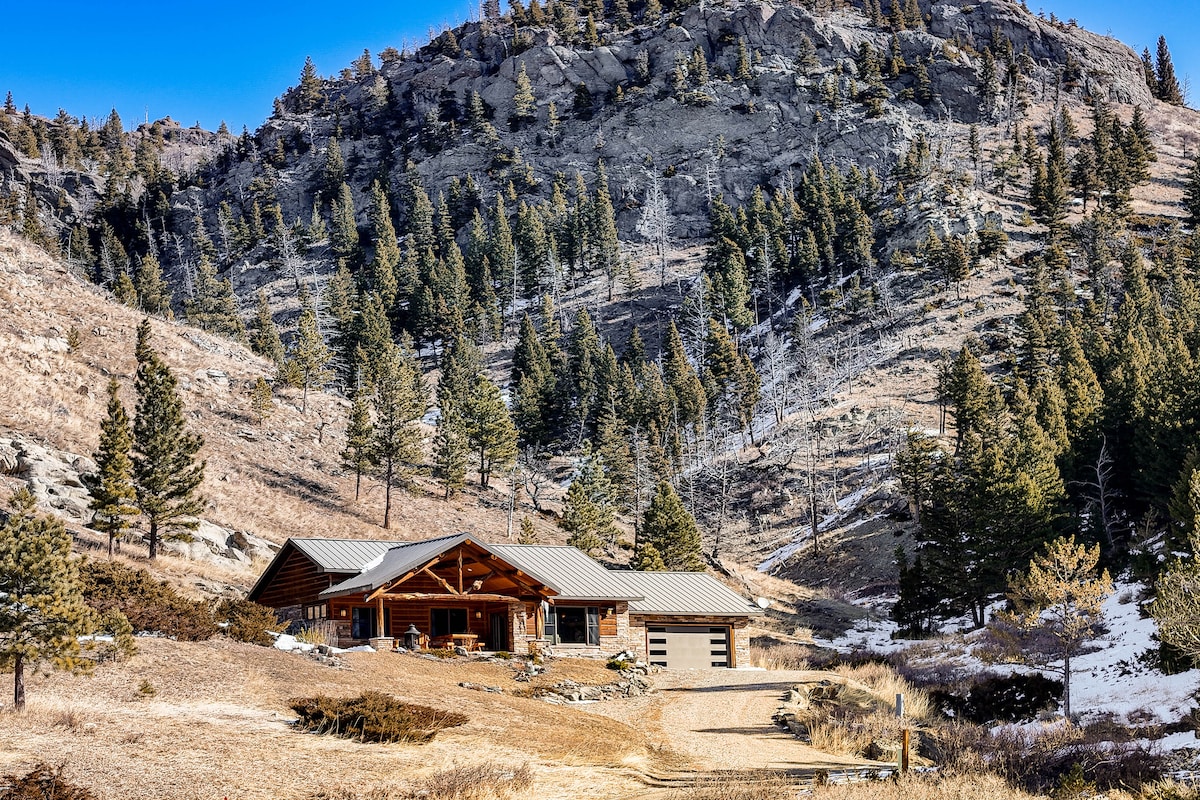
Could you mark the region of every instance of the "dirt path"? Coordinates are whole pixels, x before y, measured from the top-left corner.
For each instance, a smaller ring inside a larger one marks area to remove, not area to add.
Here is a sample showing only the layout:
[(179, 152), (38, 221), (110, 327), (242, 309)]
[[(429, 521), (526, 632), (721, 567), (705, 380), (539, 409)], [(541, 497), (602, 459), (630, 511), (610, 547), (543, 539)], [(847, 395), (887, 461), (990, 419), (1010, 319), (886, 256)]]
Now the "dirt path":
[(821, 673), (794, 671), (725, 670), (684, 670), (659, 673), (654, 678), (658, 692), (629, 702), (595, 704), (587, 710), (617, 718), (647, 732), (653, 738), (658, 739), (663, 747), (682, 756), (690, 768), (706, 772), (733, 771), (838, 769), (865, 764), (862, 760), (822, 753), (804, 744), (772, 722), (772, 717), (788, 687), (805, 680), (811, 680)]

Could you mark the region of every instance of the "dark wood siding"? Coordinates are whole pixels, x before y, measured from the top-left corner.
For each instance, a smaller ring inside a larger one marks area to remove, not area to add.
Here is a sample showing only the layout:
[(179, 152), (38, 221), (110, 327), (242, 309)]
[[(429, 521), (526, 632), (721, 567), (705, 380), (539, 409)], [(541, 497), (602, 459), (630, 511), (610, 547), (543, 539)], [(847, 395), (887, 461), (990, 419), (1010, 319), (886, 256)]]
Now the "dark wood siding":
[(270, 579), (255, 599), (259, 603), (275, 609), (291, 606), (307, 604), (316, 602), (319, 593), (330, 586), (347, 578), (349, 574), (321, 572), (313, 562), (294, 547), (290, 551), (278, 565)]

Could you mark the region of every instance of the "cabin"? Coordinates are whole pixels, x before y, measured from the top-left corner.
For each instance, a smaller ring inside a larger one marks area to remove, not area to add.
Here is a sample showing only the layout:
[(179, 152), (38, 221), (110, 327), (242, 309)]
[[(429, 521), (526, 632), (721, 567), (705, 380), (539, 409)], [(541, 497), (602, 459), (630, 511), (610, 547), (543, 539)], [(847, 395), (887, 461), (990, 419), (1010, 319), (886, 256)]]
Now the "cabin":
[(706, 573), (647, 573), (607, 569), (574, 546), (484, 544), (465, 533), (414, 542), (289, 538), (252, 589), (248, 598), (276, 610), (281, 617), (303, 627), (323, 629), (330, 642), (345, 647), (371, 642), (388, 646), (415, 629), (422, 647), (461, 647), (476, 650), (598, 656), (629, 650), (651, 663), (670, 668), (735, 667), (749, 658), (748, 624), (762, 610)]

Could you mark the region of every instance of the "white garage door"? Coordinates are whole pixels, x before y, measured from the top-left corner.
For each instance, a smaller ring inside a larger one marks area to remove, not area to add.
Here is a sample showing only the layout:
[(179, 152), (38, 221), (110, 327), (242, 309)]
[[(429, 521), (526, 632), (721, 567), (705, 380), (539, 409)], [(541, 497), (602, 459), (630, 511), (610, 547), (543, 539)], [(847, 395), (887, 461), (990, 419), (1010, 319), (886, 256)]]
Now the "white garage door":
[(704, 626), (648, 626), (648, 660), (651, 664), (673, 669), (722, 668), (730, 666), (729, 649), (729, 628)]

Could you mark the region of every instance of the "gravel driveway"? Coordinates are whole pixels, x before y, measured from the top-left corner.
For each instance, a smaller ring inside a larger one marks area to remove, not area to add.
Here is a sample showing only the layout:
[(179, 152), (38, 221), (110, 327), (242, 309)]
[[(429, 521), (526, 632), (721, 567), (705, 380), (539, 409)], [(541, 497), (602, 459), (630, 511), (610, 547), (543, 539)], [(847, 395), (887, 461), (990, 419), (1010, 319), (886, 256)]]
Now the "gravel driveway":
[(694, 770), (721, 771), (835, 769), (870, 763), (848, 757), (825, 754), (804, 744), (772, 722), (785, 690), (801, 681), (823, 676), (819, 673), (797, 671), (728, 670), (668, 670), (653, 676), (657, 692), (627, 701), (599, 703), (586, 707), (590, 711), (616, 718), (644, 730), (665, 747), (686, 758)]

